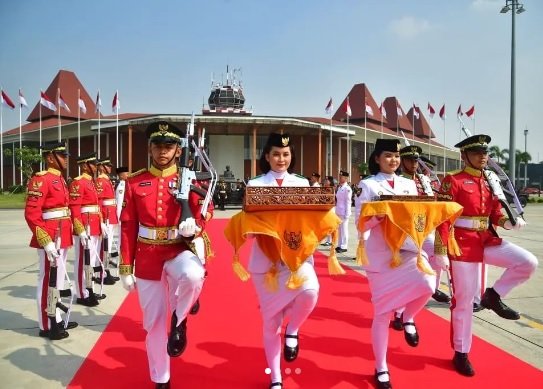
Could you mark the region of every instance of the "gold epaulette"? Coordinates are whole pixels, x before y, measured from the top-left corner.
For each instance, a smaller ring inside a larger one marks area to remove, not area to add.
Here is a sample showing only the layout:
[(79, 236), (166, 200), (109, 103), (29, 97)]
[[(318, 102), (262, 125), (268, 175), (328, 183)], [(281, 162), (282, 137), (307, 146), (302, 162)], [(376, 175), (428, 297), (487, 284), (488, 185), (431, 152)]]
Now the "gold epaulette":
[(147, 170), (148, 169), (145, 168), (141, 169), (137, 171), (130, 174), (129, 177), (130, 178), (137, 176), (147, 171)]
[(75, 176), (74, 180), (79, 180), (83, 178), (83, 175), (80, 175), (76, 177)]
[(44, 171), (40, 171), (35, 173), (34, 175), (37, 176), (41, 176), (45, 175), (48, 171), (46, 170)]
[(452, 170), (454, 171), (447, 172), (447, 175), (455, 175), (460, 173), (464, 170), (462, 169), (458, 169), (456, 170)]

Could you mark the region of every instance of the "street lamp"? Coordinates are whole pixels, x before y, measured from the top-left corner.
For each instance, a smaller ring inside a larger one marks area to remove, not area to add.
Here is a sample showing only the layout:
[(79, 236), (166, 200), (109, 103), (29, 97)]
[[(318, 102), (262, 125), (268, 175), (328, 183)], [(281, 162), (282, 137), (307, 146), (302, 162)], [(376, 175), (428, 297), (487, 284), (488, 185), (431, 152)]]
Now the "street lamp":
[(523, 4), (521, 4), (516, 0), (506, 0), (506, 4), (499, 12), (504, 14), (511, 11), (512, 17), (511, 55), (511, 86), (510, 95), (511, 93), (510, 102), (510, 123), (509, 146), (509, 169), (510, 179), (514, 186), (516, 184), (515, 175), (515, 155), (516, 151), (515, 140), (515, 14), (519, 14), (525, 11)]
[(527, 127), (524, 131), (525, 141), (525, 151), (524, 149), (525, 157), (524, 162), (525, 166), (524, 173), (524, 187), (527, 187), (527, 182), (528, 184), (527, 177), (527, 167), (528, 163), (527, 156), (527, 140), (528, 130)]

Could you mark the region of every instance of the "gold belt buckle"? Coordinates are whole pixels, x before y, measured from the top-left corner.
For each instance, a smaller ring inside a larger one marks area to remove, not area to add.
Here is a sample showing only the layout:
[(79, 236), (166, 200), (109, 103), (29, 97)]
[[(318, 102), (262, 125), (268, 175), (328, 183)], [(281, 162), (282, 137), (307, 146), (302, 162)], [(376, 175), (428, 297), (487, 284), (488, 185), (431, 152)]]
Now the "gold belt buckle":
[(160, 230), (156, 230), (156, 240), (167, 240), (168, 238), (168, 231), (163, 229), (158, 229)]
[(483, 231), (484, 230), (488, 229), (488, 221), (486, 219), (483, 219), (479, 220), (479, 230)]

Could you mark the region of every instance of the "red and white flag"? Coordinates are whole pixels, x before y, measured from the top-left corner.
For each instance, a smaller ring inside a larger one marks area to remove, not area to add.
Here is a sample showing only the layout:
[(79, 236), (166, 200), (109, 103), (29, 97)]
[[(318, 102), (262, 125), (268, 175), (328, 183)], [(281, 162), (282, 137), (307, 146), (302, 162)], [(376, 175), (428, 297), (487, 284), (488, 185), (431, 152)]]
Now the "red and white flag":
[(442, 120), (445, 120), (446, 118), (445, 108), (445, 104), (444, 103), (439, 112), (439, 115)]
[(80, 111), (84, 114), (86, 114), (87, 109), (84, 101), (80, 98), (78, 100), (78, 104)]
[(95, 111), (96, 113), (100, 112), (101, 108), (102, 105), (99, 91), (98, 90), (95, 104)]
[(434, 109), (428, 101), (428, 109), (430, 118), (434, 118), (433, 117), (435, 113), (435, 110)]
[(120, 102), (118, 96), (118, 92), (117, 90), (113, 98), (112, 105), (112, 110), (114, 113), (118, 113), (120, 109)]
[(332, 113), (333, 109), (333, 103), (332, 98), (331, 96), (328, 102), (328, 103), (325, 108), (325, 112), (329, 115)]
[(457, 112), (457, 117), (461, 118), (459, 117), (463, 116), (463, 111), (462, 113), (461, 105), (459, 105)]
[(403, 112), (399, 104), (397, 102), (397, 115), (398, 117), (402, 117), (403, 116)]
[(42, 91), (40, 93), (41, 95), (40, 100), (40, 104), (49, 109), (52, 111), (56, 111), (56, 107), (55, 105), (46, 94)]
[(365, 112), (369, 115), (373, 116), (374, 114), (372, 109), (371, 106), (366, 103), (365, 106)]
[(61, 94), (59, 92), (58, 103), (59, 107), (63, 108), (67, 111), (70, 112), (70, 110), (64, 99), (63, 99)]
[(6, 93), (2, 90), (0, 96), (0, 102), (1, 104), (6, 106), (11, 109), (15, 109), (15, 105)]
[(348, 117), (352, 116), (352, 113), (349, 101), (349, 97), (348, 96), (343, 105), (343, 111)]
[(466, 116), (470, 118), (471, 118), (473, 114), (474, 116), (475, 109), (473, 104), (472, 107), (465, 112)]
[(23, 95), (22, 91), (19, 88), (19, 103), (21, 107), (29, 108), (26, 100), (24, 96)]
[(387, 117), (386, 111), (382, 102), (379, 108), (381, 115), (386, 118), (386, 115)]
[(421, 118), (420, 117), (419, 109), (415, 104), (414, 102), (413, 104), (413, 116), (417, 119)]

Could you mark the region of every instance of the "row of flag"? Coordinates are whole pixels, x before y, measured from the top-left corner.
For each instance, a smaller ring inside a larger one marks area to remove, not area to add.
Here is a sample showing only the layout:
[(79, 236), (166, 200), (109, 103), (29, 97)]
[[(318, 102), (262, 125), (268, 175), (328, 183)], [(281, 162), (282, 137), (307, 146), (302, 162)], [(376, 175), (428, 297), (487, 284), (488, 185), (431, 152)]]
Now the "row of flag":
[[(458, 117), (465, 115), (470, 118), (474, 115), (475, 111), (474, 104), (467, 111), (463, 112), (460, 104), (456, 113)], [(341, 108), (341, 112), (345, 113), (348, 117), (352, 116), (352, 111), (350, 106), (349, 97), (343, 102)], [(331, 96), (325, 108), (325, 112), (329, 115), (331, 115), (334, 109), (333, 105), (333, 101)], [(439, 116), (442, 120), (446, 120), (446, 108), (444, 103), (439, 112)], [(429, 102), (427, 107), (430, 118), (433, 118), (436, 112), (432, 105)], [(365, 106), (365, 111), (367, 115), (373, 116), (374, 115), (372, 107), (366, 103)], [(414, 115), (418, 120), (420, 113), (420, 108), (413, 103), (413, 111)], [(386, 118), (386, 111), (382, 102), (378, 109), (382, 115)], [(397, 114), (399, 117), (403, 116), (403, 112), (399, 105), (397, 107)]]
[[(58, 96), (57, 105), (42, 91), (40, 91), (40, 104), (52, 111), (57, 111), (57, 106), (64, 109), (70, 113), (70, 109), (59, 90)], [(15, 109), (15, 105), (9, 96), (1, 89), (0, 98), (0, 103), (5, 106), (11, 109)], [(118, 113), (120, 109), (120, 104), (118, 91), (116, 91), (112, 101), (112, 109), (114, 113)], [(21, 108), (28, 108), (28, 104), (21, 90), (19, 90), (19, 103)], [(87, 108), (83, 99), (78, 98), (78, 105), (80, 110), (84, 115), (87, 111)], [(100, 112), (102, 105), (100, 94), (98, 91), (95, 104), (96, 108), (95, 112)]]

